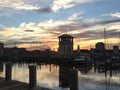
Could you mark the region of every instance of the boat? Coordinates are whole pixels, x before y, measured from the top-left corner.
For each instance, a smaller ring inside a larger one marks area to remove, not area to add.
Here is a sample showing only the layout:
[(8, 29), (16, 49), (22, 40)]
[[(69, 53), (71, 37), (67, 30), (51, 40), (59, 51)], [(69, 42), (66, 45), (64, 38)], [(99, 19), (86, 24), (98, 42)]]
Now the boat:
[(74, 59), (75, 65), (79, 66), (90, 65), (92, 64), (92, 59), (91, 61), (90, 55), (82, 55), (78, 56), (78, 57)]
[(86, 55), (81, 55), (76, 58), (75, 57), (75, 61), (91, 61), (90, 55), (84, 54)]
[(77, 56), (79, 57), (75, 58), (75, 61), (87, 61), (91, 59), (87, 56), (83, 55), (81, 56)]

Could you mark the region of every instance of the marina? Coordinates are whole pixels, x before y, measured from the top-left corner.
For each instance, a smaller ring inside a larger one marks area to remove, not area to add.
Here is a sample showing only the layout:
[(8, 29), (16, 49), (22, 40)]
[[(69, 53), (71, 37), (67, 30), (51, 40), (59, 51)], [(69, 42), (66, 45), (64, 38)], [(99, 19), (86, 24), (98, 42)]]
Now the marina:
[[(111, 73), (108, 69), (106, 73), (104, 72), (99, 72), (97, 69), (95, 72), (94, 67), (84, 66), (85, 65), (77, 67), (76, 68), (78, 75), (77, 79), (78, 81), (78, 90), (82, 90), (80, 89), (87, 90), (119, 90), (120, 86), (120, 82), (119, 77), (120, 75), (119, 70), (113, 70)], [(72, 76), (71, 76), (70, 72), (72, 68), (71, 66), (67, 66), (66, 64), (61, 65), (47, 64), (35, 64), (37, 69), (36, 74), (36, 86), (41, 87), (50, 88), (48, 89), (46, 90), (50, 90), (49, 89), (55, 90), (70, 90), (70, 81), (69, 81)], [(12, 77), (11, 79), (13, 80), (26, 83), (21, 85), (25, 86), (23, 85), (29, 86), (29, 67), (27, 66), (32, 65), (28, 63), (24, 64), (26, 63), (22, 64), (13, 64), (12, 69)], [(3, 70), (0, 71), (4, 71), (0, 73), (0, 77), (2, 77), (1, 82), (5, 82), (4, 80), (5, 76), (5, 64), (3, 64)], [(76, 76), (75, 74), (74, 76)], [(5, 90), (7, 90), (6, 88)]]

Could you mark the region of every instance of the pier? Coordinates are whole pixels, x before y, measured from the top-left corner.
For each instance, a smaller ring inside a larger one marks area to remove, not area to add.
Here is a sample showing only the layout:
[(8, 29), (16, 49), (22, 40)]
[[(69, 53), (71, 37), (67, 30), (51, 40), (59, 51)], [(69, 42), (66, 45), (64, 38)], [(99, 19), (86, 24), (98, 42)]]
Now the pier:
[(4, 78), (0, 77), (0, 90), (53, 90), (51, 89), (45, 88), (36, 86), (35, 88), (31, 88), (30, 89), (29, 84), (23, 82), (15, 81), (17, 80), (12, 80), (6, 81)]
[(36, 86), (36, 65), (29, 65), (29, 83), (21, 82), (16, 80), (12, 80), (12, 63), (10, 62), (6, 62), (5, 67), (5, 78), (0, 77), (0, 90), (52, 90), (47, 88)]

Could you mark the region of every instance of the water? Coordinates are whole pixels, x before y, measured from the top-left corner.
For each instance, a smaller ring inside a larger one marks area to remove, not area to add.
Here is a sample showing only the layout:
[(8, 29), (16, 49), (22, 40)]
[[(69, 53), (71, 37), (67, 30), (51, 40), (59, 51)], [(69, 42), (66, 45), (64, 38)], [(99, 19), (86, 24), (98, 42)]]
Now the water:
[[(120, 90), (120, 73), (116, 72), (113, 72), (112, 78), (111, 76), (110, 78), (109, 71), (106, 78), (104, 73), (102, 73), (94, 72), (94, 69), (89, 69), (89, 70), (85, 68), (82, 68), (82, 67), (78, 69), (78, 80), (79, 90)], [(59, 84), (60, 76), (65, 76), (61, 78), (64, 80), (62, 81), (66, 80), (67, 76), (69, 76), (68, 72), (70, 68), (65, 66), (48, 65), (37, 65), (37, 85), (40, 86), (46, 87), (50, 88), (54, 90), (70, 90), (69, 87), (65, 88), (59, 87)], [(14, 64), (12, 68), (12, 79), (17, 80), (28, 83), (29, 81), (29, 75), (28, 64)], [(5, 67), (3, 64), (3, 72), (0, 73), (0, 76), (3, 77), (5, 76)]]

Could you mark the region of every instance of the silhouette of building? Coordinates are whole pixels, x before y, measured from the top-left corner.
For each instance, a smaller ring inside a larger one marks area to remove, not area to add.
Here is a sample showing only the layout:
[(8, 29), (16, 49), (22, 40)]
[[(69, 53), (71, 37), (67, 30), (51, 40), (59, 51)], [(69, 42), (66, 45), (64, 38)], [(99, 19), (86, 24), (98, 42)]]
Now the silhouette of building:
[(106, 58), (106, 53), (104, 52), (106, 52), (105, 48), (105, 44), (102, 42), (97, 42), (95, 46), (95, 50), (94, 48), (91, 48), (90, 53), (92, 59), (97, 60), (102, 60), (100, 59), (105, 60)]
[(25, 55), (26, 55), (25, 51), (26, 53), (26, 49), (24, 48), (12, 47), (14, 48), (4, 48), (4, 57), (6, 60), (9, 59), (16, 59), (16, 60), (23, 57)]
[(119, 54), (119, 46), (115, 46), (117, 45), (113, 46), (113, 54), (114, 56), (118, 56)]
[(103, 42), (100, 42), (96, 43), (96, 51), (99, 52), (104, 52), (105, 50), (105, 44)]
[(65, 34), (62, 35), (58, 37), (59, 39), (59, 55), (63, 57), (71, 57), (73, 54), (73, 37), (69, 35)]

